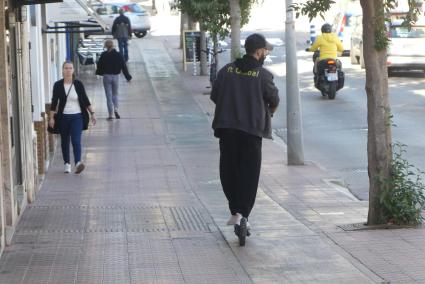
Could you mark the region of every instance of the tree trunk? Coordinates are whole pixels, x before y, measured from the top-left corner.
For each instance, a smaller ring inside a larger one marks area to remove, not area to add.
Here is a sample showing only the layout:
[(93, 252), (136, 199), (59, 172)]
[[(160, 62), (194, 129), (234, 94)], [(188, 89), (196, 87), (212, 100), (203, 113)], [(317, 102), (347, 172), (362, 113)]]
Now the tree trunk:
[(208, 74), (207, 53), (202, 51), (207, 51), (206, 36), (206, 31), (202, 29), (202, 25), (201, 26), (200, 48), (201, 49), (200, 56), (200, 70), (201, 70), (200, 74), (203, 75), (208, 75)]
[(214, 61), (216, 65), (217, 71), (219, 67), (219, 61), (218, 52), (219, 48), (218, 41), (218, 35), (216, 34), (212, 34), (213, 46), (213, 51)]
[(180, 15), (181, 19), (180, 28), (180, 49), (184, 48), (183, 47), (183, 31), (189, 29), (189, 17), (187, 13), (183, 13), (183, 11)]
[(188, 23), (189, 29), (193, 30), (197, 30), (197, 21), (190, 15), (188, 15)]
[(241, 13), (240, 0), (229, 0), (230, 11), (231, 21), (231, 61), (234, 61), (235, 59), (240, 57), (240, 42), (241, 20)]
[(390, 178), (390, 171), (392, 155), (391, 133), (390, 109), (388, 95), (387, 56), (387, 52), (385, 49), (378, 51), (375, 46), (375, 36), (378, 29), (384, 25), (383, 6), (383, 0), (360, 0), (363, 12), (363, 50), (366, 72), (366, 85), (368, 117), (368, 140), (367, 147), (368, 159), (369, 191), (369, 202), (368, 225), (382, 224), (385, 220), (383, 218), (383, 210), (379, 203), (379, 195), (383, 187), (380, 181)]

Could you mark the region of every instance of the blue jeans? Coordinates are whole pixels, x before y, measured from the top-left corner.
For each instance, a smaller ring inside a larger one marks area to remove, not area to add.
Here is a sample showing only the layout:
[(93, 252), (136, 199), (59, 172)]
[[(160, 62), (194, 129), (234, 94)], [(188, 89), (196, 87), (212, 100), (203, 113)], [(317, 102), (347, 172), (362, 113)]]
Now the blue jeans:
[(64, 163), (70, 163), (70, 141), (72, 144), (75, 164), (81, 161), (81, 139), (83, 127), (83, 118), (81, 113), (76, 114), (63, 114), (62, 117), (60, 127), (61, 131), (60, 136), (61, 134), (61, 146)]
[(109, 113), (109, 117), (112, 117), (114, 111), (118, 111), (118, 90), (119, 78), (119, 74), (104, 74), (103, 77), (103, 84), (104, 86), (107, 103), (108, 113)]
[(126, 38), (118, 38), (117, 40), (118, 42), (119, 52), (123, 57), (126, 62), (127, 62), (129, 57), (128, 56), (128, 39)]

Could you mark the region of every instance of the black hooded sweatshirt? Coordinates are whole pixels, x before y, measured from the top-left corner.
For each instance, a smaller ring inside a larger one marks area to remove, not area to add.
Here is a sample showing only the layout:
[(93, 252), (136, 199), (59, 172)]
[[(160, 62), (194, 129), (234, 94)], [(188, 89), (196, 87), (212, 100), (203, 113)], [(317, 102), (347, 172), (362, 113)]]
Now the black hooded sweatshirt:
[(271, 138), (271, 113), (270, 109), (277, 107), (279, 103), (278, 89), (273, 82), (273, 74), (264, 68), (260, 62), (251, 56), (245, 55), (244, 57), (226, 65), (219, 72), (213, 87), (210, 98), (216, 105), (214, 119), (212, 125), (216, 137), (220, 137), (220, 129), (236, 129), (258, 137)]

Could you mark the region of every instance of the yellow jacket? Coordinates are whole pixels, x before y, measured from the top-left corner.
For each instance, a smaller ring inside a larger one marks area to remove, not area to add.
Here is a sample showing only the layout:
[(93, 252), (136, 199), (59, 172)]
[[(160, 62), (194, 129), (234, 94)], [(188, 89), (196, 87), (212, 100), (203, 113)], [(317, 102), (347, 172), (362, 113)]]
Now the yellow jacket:
[(309, 51), (315, 51), (320, 48), (320, 55), (319, 60), (322, 60), (327, 58), (331, 58), (336, 59), (337, 57), (337, 51), (338, 51), (342, 52), (344, 49), (342, 44), (336, 34), (332, 33), (324, 33), (318, 36), (313, 44), (309, 49)]

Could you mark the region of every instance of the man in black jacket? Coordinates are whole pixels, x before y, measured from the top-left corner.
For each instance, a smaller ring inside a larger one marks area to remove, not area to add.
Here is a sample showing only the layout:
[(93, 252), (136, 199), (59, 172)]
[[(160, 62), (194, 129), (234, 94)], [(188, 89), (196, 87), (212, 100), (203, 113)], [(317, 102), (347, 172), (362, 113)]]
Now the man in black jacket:
[(273, 75), (262, 66), (267, 55), (273, 48), (261, 34), (252, 34), (245, 41), (246, 55), (232, 63), (226, 65), (219, 72), (211, 93), (211, 99), (216, 105), (213, 123), (214, 135), (219, 138), (220, 152), (220, 176), (222, 187), (229, 204), (231, 216), (226, 224), (235, 226), (235, 232), (238, 236), (241, 245), (245, 245), (245, 238), (249, 233), (250, 226), (247, 219), (254, 205), (260, 175), (262, 138), (271, 138), (271, 117), (277, 108), (279, 101), (278, 90), (273, 82)]
[(129, 58), (128, 53), (128, 39), (132, 37), (131, 36), (132, 32), (131, 23), (128, 17), (124, 15), (125, 10), (121, 9), (120, 8), (119, 13), (120, 14), (114, 21), (112, 27), (112, 34), (115, 39), (117, 39), (120, 54), (122, 55), (125, 61), (126, 62), (127, 62)]
[(109, 114), (108, 120), (113, 120), (113, 112), (116, 119), (120, 119), (120, 116), (118, 112), (118, 93), (119, 75), (122, 71), (128, 83), (133, 78), (129, 73), (125, 62), (122, 56), (118, 53), (114, 47), (114, 44), (112, 40), (105, 40), (105, 47), (107, 50), (102, 53), (99, 59), (97, 66), (96, 74), (103, 76), (103, 82), (107, 101), (107, 105)]

